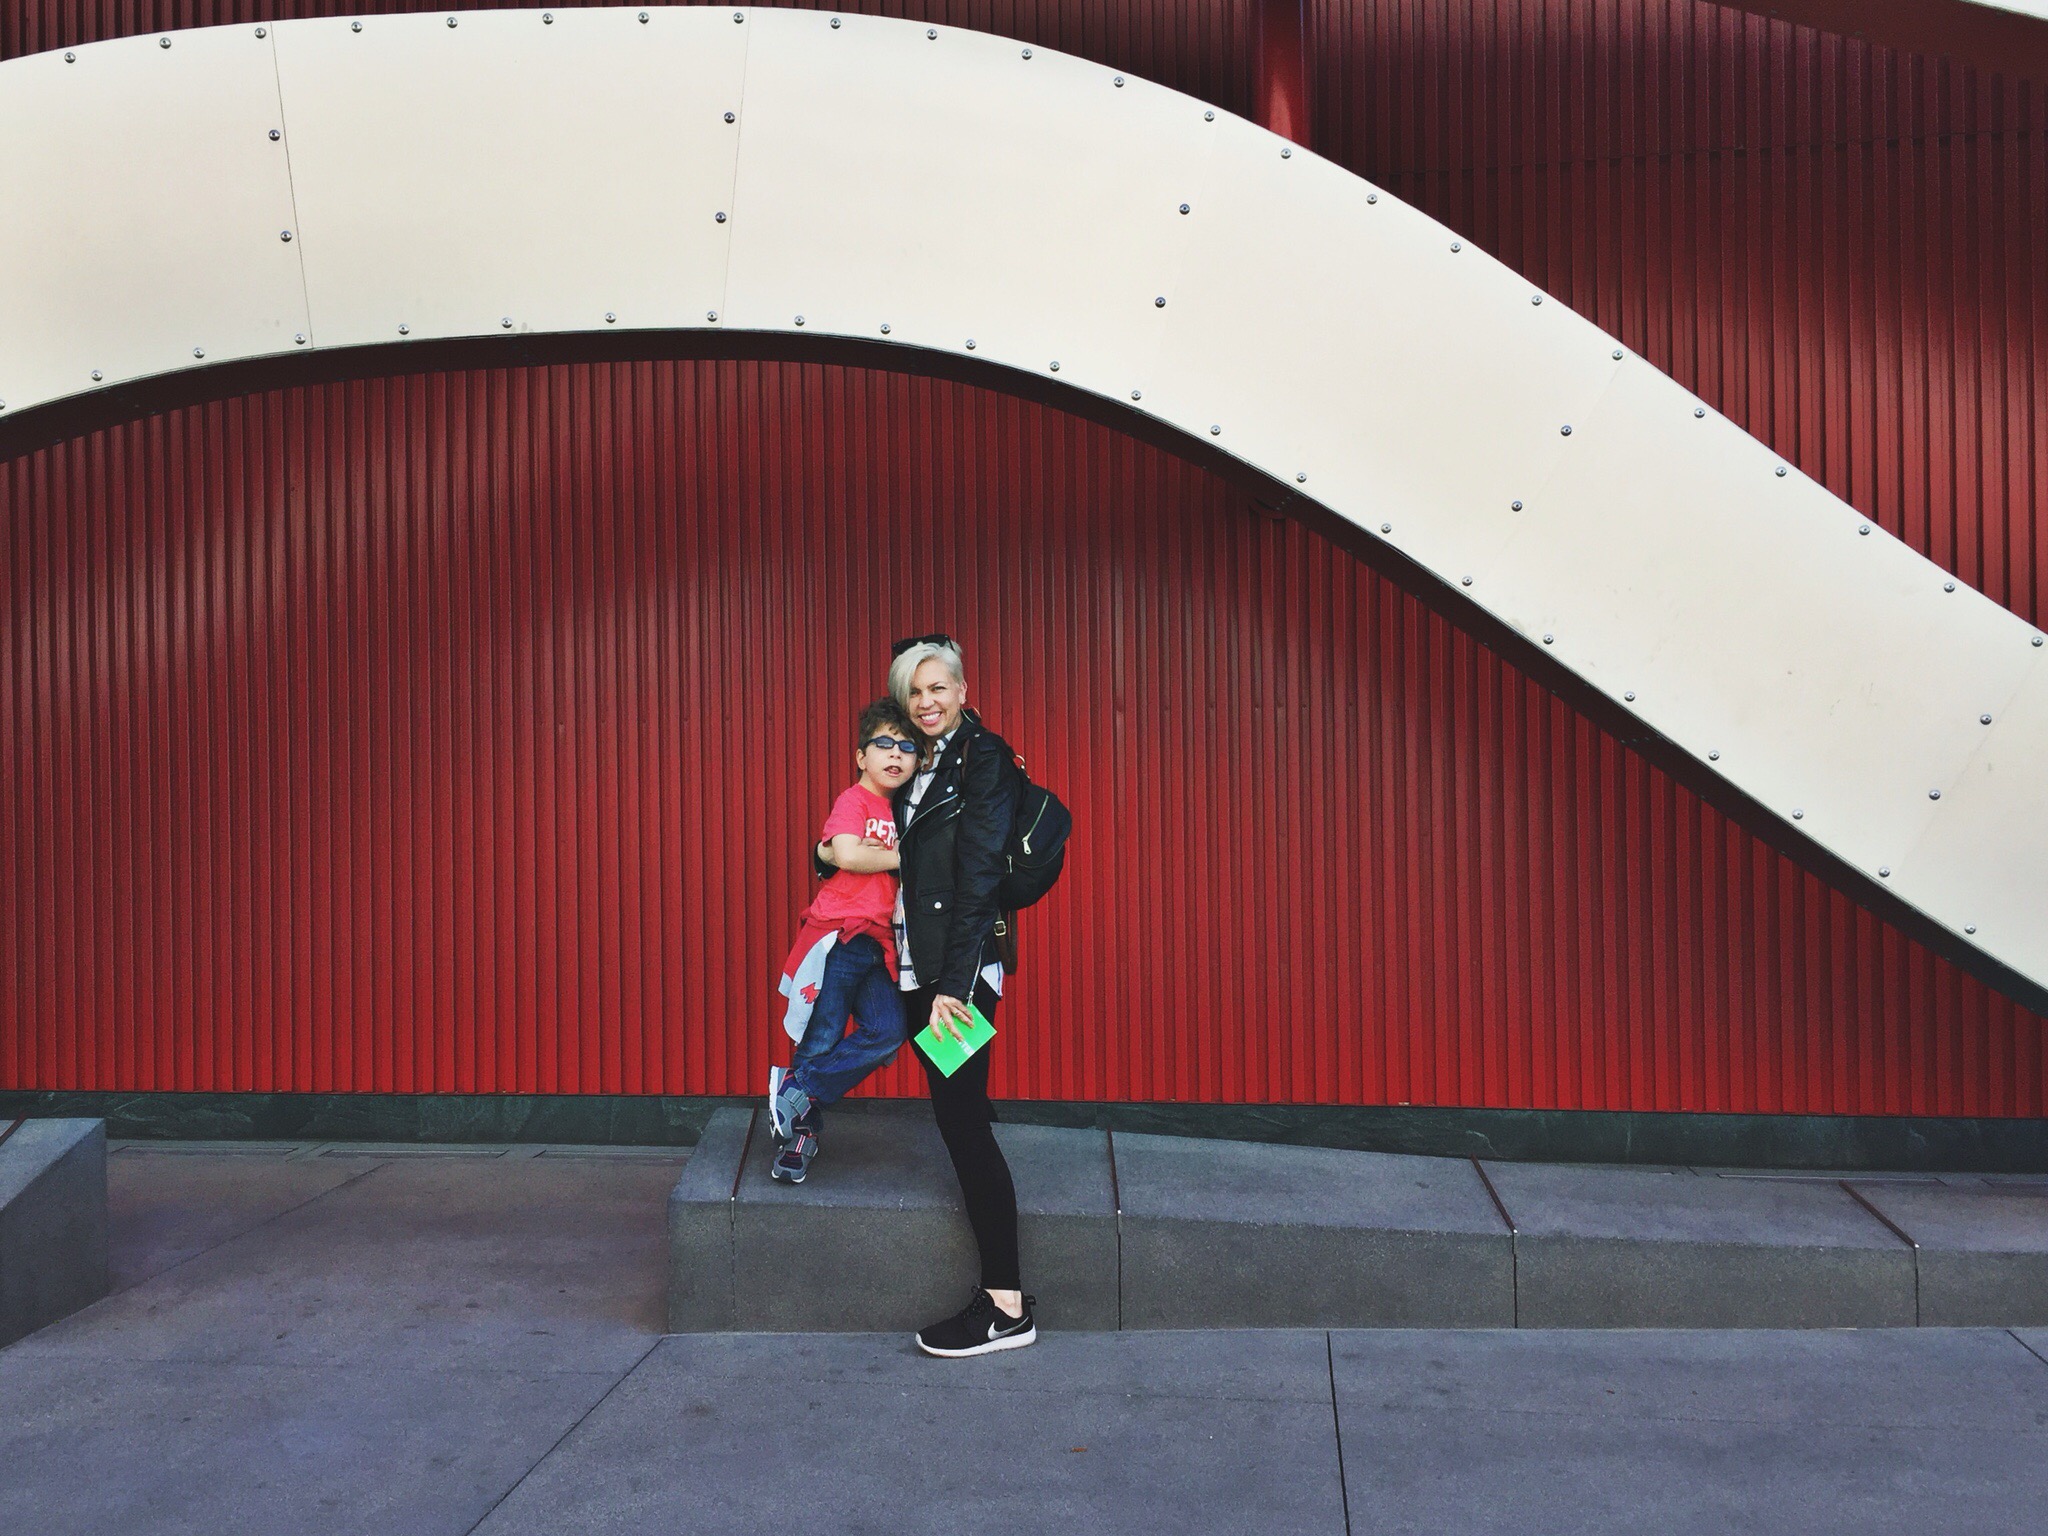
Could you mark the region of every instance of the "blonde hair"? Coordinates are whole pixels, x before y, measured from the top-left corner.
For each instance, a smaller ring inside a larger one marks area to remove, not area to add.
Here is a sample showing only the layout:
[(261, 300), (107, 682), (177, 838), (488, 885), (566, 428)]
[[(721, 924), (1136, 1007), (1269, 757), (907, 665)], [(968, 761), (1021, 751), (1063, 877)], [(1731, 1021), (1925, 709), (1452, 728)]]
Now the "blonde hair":
[(961, 654), (957, 646), (921, 642), (909, 647), (893, 659), (888, 676), (888, 692), (907, 713), (909, 709), (912, 681), (919, 667), (927, 660), (937, 660), (945, 665), (956, 683), (965, 686), (964, 668)]

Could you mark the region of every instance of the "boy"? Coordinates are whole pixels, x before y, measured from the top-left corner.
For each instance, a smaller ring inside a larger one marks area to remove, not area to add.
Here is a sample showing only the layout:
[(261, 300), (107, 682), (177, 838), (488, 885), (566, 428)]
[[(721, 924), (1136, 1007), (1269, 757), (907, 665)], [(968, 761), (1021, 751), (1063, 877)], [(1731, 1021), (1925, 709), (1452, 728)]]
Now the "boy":
[[(888, 1062), (908, 1035), (896, 977), (898, 958), (892, 927), (897, 893), (897, 828), (891, 797), (915, 772), (919, 749), (913, 725), (896, 701), (884, 698), (868, 706), (859, 717), (856, 782), (837, 797), (819, 838), (830, 845), (838, 866), (800, 918), (801, 929), (784, 967), (778, 991), (788, 999), (783, 1028), (797, 1044), (791, 1069), (770, 1068), (768, 1096), (773, 1134), (786, 1142), (770, 1171), (775, 1178), (801, 1183), (819, 1147), (820, 1106), (836, 1101), (873, 1071)], [(849, 1015), (858, 1022), (852, 1033), (845, 1032)]]

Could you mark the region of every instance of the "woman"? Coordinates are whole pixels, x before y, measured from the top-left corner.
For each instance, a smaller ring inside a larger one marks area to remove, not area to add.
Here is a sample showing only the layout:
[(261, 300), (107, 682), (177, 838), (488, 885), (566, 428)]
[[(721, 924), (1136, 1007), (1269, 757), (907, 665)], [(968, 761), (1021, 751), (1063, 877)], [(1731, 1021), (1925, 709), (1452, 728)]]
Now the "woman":
[[(888, 686), (926, 741), (916, 777), (895, 795), (900, 876), (896, 929), (907, 1022), (914, 1034), (927, 1024), (960, 1038), (972, 1004), (992, 1019), (1001, 993), (1002, 973), (993, 945), (997, 889), (1006, 869), (1005, 850), (1021, 790), (1012, 750), (968, 708), (961, 651), (944, 635), (897, 643)], [(980, 1257), (981, 1279), (964, 1311), (918, 1331), (915, 1342), (928, 1354), (957, 1357), (1023, 1347), (1035, 1342), (1034, 1299), (1021, 1292), (1016, 1198), (1011, 1173), (992, 1129), (994, 1110), (987, 1093), (993, 1040), (947, 1078), (917, 1049), (927, 1077), (937, 1123), (956, 1172)]]

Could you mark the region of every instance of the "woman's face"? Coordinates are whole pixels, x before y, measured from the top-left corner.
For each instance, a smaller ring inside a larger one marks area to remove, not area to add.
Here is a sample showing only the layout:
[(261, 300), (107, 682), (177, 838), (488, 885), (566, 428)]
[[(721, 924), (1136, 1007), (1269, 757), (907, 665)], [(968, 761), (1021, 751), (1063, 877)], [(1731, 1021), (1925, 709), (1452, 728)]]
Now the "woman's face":
[(909, 693), (909, 711), (918, 729), (929, 738), (938, 739), (958, 727), (966, 700), (966, 688), (939, 659), (929, 658), (919, 665), (912, 678)]

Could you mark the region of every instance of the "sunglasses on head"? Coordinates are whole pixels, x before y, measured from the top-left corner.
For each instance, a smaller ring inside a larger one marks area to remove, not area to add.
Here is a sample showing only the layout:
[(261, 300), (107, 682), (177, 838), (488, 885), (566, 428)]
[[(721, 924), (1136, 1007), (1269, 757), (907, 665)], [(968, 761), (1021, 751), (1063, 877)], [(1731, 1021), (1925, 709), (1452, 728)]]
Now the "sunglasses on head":
[(896, 640), (891, 647), (892, 660), (913, 647), (924, 644), (938, 645), (958, 650), (958, 645), (950, 636), (940, 633), (936, 633)]
[(897, 750), (914, 755), (920, 751), (919, 743), (909, 740), (901, 740), (884, 734), (870, 739), (863, 743), (863, 749), (871, 747), (887, 750)]

